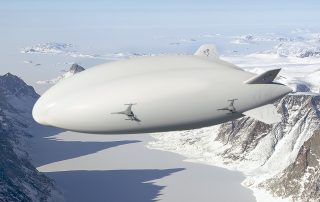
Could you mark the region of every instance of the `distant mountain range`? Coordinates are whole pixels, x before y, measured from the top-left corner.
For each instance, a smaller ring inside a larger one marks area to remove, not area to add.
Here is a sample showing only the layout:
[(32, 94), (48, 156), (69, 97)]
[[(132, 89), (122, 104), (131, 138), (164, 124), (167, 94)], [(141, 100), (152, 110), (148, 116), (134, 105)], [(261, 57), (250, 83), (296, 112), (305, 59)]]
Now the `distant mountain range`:
[[(57, 55), (62, 55), (74, 58), (79, 58), (100, 59), (110, 61), (139, 56), (141, 55), (145, 55), (147, 54), (131, 53), (118, 53), (120, 52), (110, 53), (98, 54), (94, 53), (84, 52), (77, 50), (73, 44), (58, 42), (46, 42), (48, 43), (44, 43), (33, 45), (34, 46), (25, 47), (20, 50), (20, 53), (27, 54), (31, 54), (52, 55), (50, 56)], [(26, 61), (23, 62), (25, 63), (32, 63), (31, 59)]]
[(31, 164), (27, 150), (27, 142), (32, 136), (28, 129), (33, 122), (31, 115), (33, 105), (39, 96), (32, 87), (28, 85), (18, 77), (8, 73), (0, 77), (0, 154), (0, 201), (7, 202), (19, 202), (23, 201), (27, 202), (62, 201), (61, 193), (57, 190), (53, 181), (44, 175), (37, 171), (35, 167)]
[(38, 44), (34, 46), (30, 47), (26, 47), (22, 49), (21, 48), (21, 53), (32, 53), (49, 54), (58, 54), (63, 53), (67, 51), (72, 51), (73, 45), (71, 44), (65, 43), (51, 42), (47, 42), (49, 43)]

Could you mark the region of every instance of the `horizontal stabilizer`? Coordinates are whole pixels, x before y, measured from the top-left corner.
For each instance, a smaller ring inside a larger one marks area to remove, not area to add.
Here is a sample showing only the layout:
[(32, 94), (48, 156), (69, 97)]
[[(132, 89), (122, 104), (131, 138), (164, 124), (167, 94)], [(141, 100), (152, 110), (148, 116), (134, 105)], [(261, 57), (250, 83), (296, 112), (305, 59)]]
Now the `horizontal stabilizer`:
[(194, 55), (208, 57), (208, 58), (212, 58), (214, 59), (219, 58), (217, 50), (215, 46), (211, 44), (205, 44), (201, 46), (200, 47), (197, 51), (196, 51)]
[(266, 105), (264, 105), (264, 106), (253, 109), (250, 110), (243, 113), (245, 115), (260, 121), (265, 123), (268, 124), (272, 124), (277, 123), (281, 121), (281, 116), (277, 111), (274, 105), (270, 104)]
[(275, 70), (270, 70), (263, 73), (259, 75), (257, 75), (244, 82), (244, 83), (249, 84), (264, 84), (273, 82), (273, 81), (276, 77), (280, 71), (282, 69), (273, 69)]

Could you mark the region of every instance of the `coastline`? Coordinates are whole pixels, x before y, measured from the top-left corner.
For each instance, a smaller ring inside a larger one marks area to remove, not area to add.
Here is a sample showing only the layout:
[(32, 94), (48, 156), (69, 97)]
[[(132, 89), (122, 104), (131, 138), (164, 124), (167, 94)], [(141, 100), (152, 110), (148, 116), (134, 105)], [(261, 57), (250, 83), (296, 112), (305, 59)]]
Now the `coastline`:
[[(226, 165), (222, 157), (218, 156), (213, 160), (211, 156), (209, 160), (206, 160), (206, 154), (200, 153), (197, 151), (193, 151), (194, 156), (191, 151), (187, 149), (186, 150), (182, 149), (177, 146), (166, 144), (167, 141), (160, 138), (162, 134), (152, 134), (152, 136), (156, 140), (151, 142), (146, 146), (150, 149), (158, 150), (163, 151), (170, 152), (181, 155), (186, 158), (184, 161), (216, 167), (222, 168), (231, 171), (235, 172), (239, 172), (245, 177), (240, 184), (245, 188), (251, 190), (255, 199), (255, 201), (260, 202), (271, 202), (269, 201), (278, 202), (290, 202), (290, 198), (283, 198), (275, 197), (270, 194), (266, 190), (252, 186), (250, 186), (250, 180), (255, 180), (250, 178), (250, 174), (244, 172), (234, 165)], [(217, 148), (219, 148), (219, 144), (217, 141), (217, 145), (212, 146)]]
[[(117, 201), (153, 201), (157, 200), (162, 201), (199, 201), (203, 202), (208, 201), (212, 201), (213, 197), (217, 201), (255, 201), (252, 192), (240, 184), (245, 178), (240, 172), (232, 171), (222, 168), (197, 163), (189, 162), (181, 155), (147, 148), (149, 143), (156, 140), (147, 134), (131, 135), (95, 135), (70, 132), (65, 132), (46, 138), (39, 138), (35, 145), (41, 143), (42, 159), (34, 160), (38, 162), (42, 161), (47, 163), (38, 163), (38, 170), (44, 173), (55, 180), (57, 184), (65, 193), (66, 201), (86, 201), (89, 195), (91, 200), (103, 197)], [(56, 156), (50, 161), (46, 160), (46, 156), (53, 150), (59, 155), (60, 161)], [(114, 142), (118, 142), (119, 144), (108, 147), (102, 146)], [(125, 193), (128, 195), (111, 194), (117, 192)], [(80, 150), (85, 151), (79, 155)]]

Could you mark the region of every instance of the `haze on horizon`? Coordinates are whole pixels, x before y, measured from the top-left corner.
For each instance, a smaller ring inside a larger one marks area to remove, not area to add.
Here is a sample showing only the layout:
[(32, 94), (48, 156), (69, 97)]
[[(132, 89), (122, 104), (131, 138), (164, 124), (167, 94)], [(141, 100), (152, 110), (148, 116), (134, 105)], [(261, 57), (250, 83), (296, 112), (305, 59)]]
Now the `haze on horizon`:
[[(201, 42), (184, 44), (177, 46), (170, 46), (168, 42), (183, 38), (192, 38), (200, 35), (209, 34), (238, 35), (250, 33), (289, 32), (294, 29), (301, 28), (315, 30), (319, 28), (318, 20), (320, 16), (320, 3), (314, 0), (302, 1), (290, 0), (278, 1), (274, 0), (268, 1), (260, 1), (244, 0), (240, 2), (235, 0), (219, 1), (200, 0), (195, 2), (190, 0), (184, 1), (180, 0), (148, 1), (144, 0), (132, 1), (127, 0), (113, 1), (102, 1), (98, 0), (90, 1), (64, 1), (60, 0), (52, 1), (28, 0), (30, 1), (11, 0), (13, 1), (1, 1), (0, 6), (1, 48), (0, 75), (9, 72), (18, 75), (32, 85), (38, 80), (48, 79), (61, 74), (61, 69), (68, 67), (62, 63), (78, 62), (87, 68), (107, 61), (84, 58), (74, 58), (58, 56), (28, 55), (19, 53), (22, 48), (49, 42), (60, 42), (73, 44), (77, 50), (98, 53), (136, 52), (141, 53), (192, 53), (197, 49)], [(24, 64), (24, 60), (35, 60), (42, 65), (37, 67)], [(218, 40), (212, 40), (218, 47), (221, 52), (228, 48)]]

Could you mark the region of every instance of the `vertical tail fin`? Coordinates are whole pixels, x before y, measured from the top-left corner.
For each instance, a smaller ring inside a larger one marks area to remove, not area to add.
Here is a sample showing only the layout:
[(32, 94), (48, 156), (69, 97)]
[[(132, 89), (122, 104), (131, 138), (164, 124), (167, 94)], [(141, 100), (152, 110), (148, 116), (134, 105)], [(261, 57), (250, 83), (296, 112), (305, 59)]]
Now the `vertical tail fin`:
[(215, 46), (211, 44), (205, 44), (201, 46), (200, 46), (198, 50), (196, 51), (194, 55), (201, 56), (202, 56), (215, 59), (219, 58), (217, 50)]

